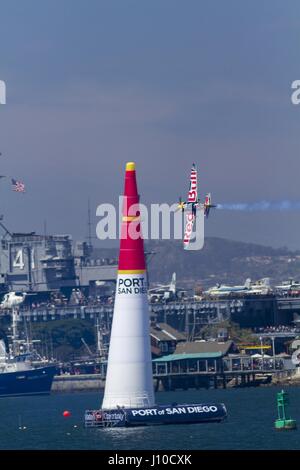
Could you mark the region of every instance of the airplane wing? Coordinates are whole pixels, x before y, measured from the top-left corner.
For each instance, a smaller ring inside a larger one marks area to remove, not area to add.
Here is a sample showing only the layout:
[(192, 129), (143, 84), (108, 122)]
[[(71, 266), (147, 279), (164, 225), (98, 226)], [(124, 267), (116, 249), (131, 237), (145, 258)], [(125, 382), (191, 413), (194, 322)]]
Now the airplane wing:
[(193, 203), (197, 202), (198, 195), (197, 180), (197, 171), (195, 163), (194, 165), (193, 163), (190, 175), (190, 185), (188, 193), (188, 203)]
[(192, 211), (188, 211), (187, 213), (186, 211), (186, 223), (185, 227), (183, 243), (184, 245), (184, 249), (188, 249), (190, 243), (191, 237), (193, 231), (193, 227), (195, 220), (195, 215)]

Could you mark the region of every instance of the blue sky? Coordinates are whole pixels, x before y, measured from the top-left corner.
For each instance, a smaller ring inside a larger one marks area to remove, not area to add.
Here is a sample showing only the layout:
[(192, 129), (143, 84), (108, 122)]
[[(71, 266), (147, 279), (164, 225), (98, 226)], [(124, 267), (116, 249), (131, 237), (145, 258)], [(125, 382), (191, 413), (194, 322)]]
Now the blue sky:
[[(26, 0), (2, 0), (0, 8), (0, 78), (7, 83), (7, 104), (0, 107), (0, 149), (5, 156), (1, 158), (1, 173), (15, 176), (25, 181), (28, 193), (21, 195), (11, 193), (8, 182), (0, 181), (1, 211), (11, 231), (42, 231), (45, 218), (50, 233), (72, 233), (76, 239), (86, 236), (87, 198), (91, 198), (93, 210), (102, 202), (115, 202), (122, 189), (124, 164), (128, 160), (136, 160), (141, 197), (144, 202), (172, 202), (185, 193), (190, 165), (194, 161), (198, 164), (201, 195), (210, 190), (217, 202), (253, 202), (261, 200), (300, 200), (299, 179), (300, 168), (299, 149), (300, 106), (291, 105), (291, 82), (300, 78), (299, 55), (300, 33), (299, 2), (272, 0), (233, 1), (121, 0)], [(300, 212), (239, 213), (217, 211), (206, 225), (206, 234), (278, 246), (299, 248)]]

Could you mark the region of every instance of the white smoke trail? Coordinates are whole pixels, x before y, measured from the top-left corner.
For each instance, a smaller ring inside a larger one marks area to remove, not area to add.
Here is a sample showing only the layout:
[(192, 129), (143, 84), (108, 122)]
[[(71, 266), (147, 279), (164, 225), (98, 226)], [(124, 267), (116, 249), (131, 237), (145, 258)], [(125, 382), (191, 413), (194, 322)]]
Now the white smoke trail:
[(289, 211), (300, 210), (300, 201), (294, 201), (282, 200), (284, 201), (273, 202), (267, 201), (263, 201), (252, 203), (226, 203), (217, 205), (217, 209), (225, 210), (238, 211)]

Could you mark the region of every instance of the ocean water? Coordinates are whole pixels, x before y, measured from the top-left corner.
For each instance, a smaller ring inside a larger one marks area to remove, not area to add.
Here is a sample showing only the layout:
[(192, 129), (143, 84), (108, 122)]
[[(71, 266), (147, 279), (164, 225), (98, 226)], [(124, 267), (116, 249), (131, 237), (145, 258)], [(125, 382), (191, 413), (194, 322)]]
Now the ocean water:
[[(157, 403), (186, 403), (216, 401), (225, 403), (228, 411), (228, 419), (222, 423), (206, 424), (176, 425), (121, 429), (84, 429), (83, 418), (85, 409), (99, 408), (103, 394), (93, 393), (54, 394), (48, 396), (5, 398), (0, 398), (0, 449), (93, 449), (118, 450), (125, 449), (132, 450), (149, 449), (153, 450), (174, 449), (198, 449), (202, 450), (223, 449), (300, 449), (300, 387), (288, 387), (291, 417), (299, 422), (299, 430), (280, 432), (273, 430), (277, 412), (276, 405), (276, 393), (281, 389), (274, 387), (257, 388), (163, 392), (156, 394)], [(65, 409), (72, 413), (67, 419), (62, 414)]]

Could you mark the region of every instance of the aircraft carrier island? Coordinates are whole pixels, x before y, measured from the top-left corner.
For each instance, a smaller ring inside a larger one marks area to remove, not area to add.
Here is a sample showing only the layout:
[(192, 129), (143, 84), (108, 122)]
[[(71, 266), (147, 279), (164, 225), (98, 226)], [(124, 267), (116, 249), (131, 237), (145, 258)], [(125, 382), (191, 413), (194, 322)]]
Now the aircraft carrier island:
[(111, 283), (115, 282), (117, 266), (115, 260), (107, 259), (91, 259), (91, 246), (86, 242), (73, 242), (71, 235), (39, 235), (34, 232), (26, 233), (9, 233), (7, 230), (0, 243), (0, 293), (5, 293), (9, 291), (15, 291), (34, 292), (41, 295), (46, 295), (53, 291), (58, 290), (62, 291), (68, 295), (76, 287), (87, 289), (91, 292), (97, 288), (98, 281)]

